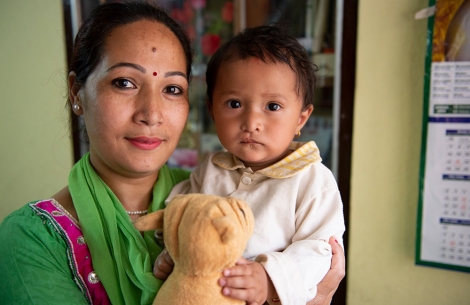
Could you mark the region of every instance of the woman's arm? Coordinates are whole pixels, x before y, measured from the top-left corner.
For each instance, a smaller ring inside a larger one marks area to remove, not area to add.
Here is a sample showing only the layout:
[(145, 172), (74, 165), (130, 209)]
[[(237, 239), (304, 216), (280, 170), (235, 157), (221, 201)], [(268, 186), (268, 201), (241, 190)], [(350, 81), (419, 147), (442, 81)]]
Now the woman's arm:
[(307, 305), (326, 305), (330, 304), (334, 293), (335, 293), (342, 279), (344, 278), (346, 270), (345, 267), (345, 257), (344, 252), (342, 248), (336, 241), (334, 237), (330, 237), (329, 242), (332, 248), (332, 260), (330, 269), (321, 282), (317, 285), (317, 294), (314, 299), (308, 302)]

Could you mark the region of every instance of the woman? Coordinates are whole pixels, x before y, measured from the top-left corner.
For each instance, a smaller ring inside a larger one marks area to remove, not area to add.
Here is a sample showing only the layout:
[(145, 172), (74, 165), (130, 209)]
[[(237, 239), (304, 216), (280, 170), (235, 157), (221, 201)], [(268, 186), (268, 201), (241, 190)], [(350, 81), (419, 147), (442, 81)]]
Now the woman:
[[(75, 41), (74, 54), (68, 79), (70, 105), (76, 115), (83, 116), (90, 144), (90, 151), (72, 168), (67, 186), (49, 199), (33, 202), (14, 212), (4, 220), (0, 228), (1, 260), (0, 301), (9, 304), (88, 304), (150, 304), (162, 282), (152, 275), (152, 266), (161, 250), (156, 244), (150, 231), (140, 235), (132, 225), (132, 220), (147, 212), (163, 208), (165, 199), (173, 185), (189, 177), (188, 173), (177, 169), (169, 169), (165, 164), (176, 147), (188, 115), (188, 91), (192, 56), (187, 36), (175, 22), (159, 9), (144, 3), (111, 3), (98, 7), (80, 29)], [(344, 272), (344, 261), (341, 253), (338, 267), (328, 274), (333, 280), (325, 280), (324, 291), (318, 300), (325, 298), (335, 290)]]

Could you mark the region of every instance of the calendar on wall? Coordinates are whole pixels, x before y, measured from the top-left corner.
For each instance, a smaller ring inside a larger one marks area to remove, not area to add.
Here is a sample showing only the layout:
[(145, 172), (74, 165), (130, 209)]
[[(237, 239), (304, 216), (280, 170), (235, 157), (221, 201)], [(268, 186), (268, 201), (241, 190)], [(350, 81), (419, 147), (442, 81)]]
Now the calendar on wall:
[(421, 156), (416, 264), (470, 272), (470, 0), (431, 0), (429, 5), (435, 5), (435, 15), (429, 19), (428, 41), (425, 74), (422, 151)]

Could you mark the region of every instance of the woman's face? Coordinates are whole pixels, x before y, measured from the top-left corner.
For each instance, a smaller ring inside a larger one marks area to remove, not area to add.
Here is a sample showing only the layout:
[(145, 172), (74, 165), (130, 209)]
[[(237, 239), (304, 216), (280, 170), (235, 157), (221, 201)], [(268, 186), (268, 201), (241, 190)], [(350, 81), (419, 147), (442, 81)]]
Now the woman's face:
[(115, 28), (106, 39), (101, 60), (82, 87), (74, 85), (75, 76), (73, 72), (69, 75), (70, 99), (72, 103), (80, 106), (80, 110), (74, 110), (77, 115), (83, 115), (90, 142), (90, 158), (93, 165), (102, 177), (112, 173), (127, 177), (142, 177), (150, 175), (158, 176), (158, 170), (169, 158), (175, 149), (186, 122), (189, 108), (188, 99), (188, 82), (186, 72), (186, 61), (183, 49), (177, 37), (163, 24), (147, 20), (143, 20)]

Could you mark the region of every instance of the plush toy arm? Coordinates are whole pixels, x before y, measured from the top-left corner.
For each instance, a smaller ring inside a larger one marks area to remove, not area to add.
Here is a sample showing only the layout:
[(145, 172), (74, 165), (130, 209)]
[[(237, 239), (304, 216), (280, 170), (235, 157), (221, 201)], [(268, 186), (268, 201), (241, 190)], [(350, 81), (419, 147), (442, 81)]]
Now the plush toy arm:
[(141, 217), (134, 221), (133, 223), (136, 229), (140, 231), (146, 231), (159, 229), (163, 229), (163, 224), (164, 210), (161, 210), (157, 211)]

